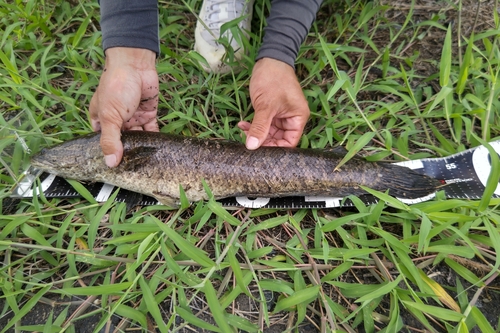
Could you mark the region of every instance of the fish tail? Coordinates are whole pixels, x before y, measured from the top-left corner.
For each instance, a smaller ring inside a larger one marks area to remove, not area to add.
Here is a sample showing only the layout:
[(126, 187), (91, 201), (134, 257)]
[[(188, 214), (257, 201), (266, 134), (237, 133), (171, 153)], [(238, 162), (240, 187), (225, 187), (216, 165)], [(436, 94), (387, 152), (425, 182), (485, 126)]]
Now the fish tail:
[(389, 190), (389, 194), (397, 198), (414, 199), (425, 197), (437, 191), (444, 186), (443, 182), (437, 179), (419, 173), (409, 168), (395, 165), (388, 164), (389, 169), (387, 173), (387, 177), (383, 177), (384, 186)]

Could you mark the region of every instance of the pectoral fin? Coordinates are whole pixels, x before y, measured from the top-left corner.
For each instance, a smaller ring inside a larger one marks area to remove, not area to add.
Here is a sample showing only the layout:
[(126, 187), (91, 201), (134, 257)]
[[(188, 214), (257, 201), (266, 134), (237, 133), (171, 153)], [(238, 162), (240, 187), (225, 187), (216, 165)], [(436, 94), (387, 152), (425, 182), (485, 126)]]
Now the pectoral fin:
[(155, 154), (158, 149), (153, 147), (141, 147), (139, 148), (135, 148), (128, 150), (124, 151), (121, 163), (120, 164), (124, 170), (134, 170), (137, 166), (142, 165), (148, 162), (151, 157)]

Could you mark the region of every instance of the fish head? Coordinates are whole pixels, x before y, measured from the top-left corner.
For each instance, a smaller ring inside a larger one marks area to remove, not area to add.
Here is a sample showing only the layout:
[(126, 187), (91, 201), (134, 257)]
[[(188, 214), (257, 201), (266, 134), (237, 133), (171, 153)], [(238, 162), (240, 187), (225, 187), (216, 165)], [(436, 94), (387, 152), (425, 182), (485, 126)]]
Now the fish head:
[(99, 140), (100, 136), (96, 134), (80, 137), (76, 139), (70, 140), (54, 146), (43, 149), (31, 158), (32, 166), (40, 170), (66, 178), (81, 179), (91, 179), (97, 170), (97, 168), (101, 168), (105, 167), (104, 158), (102, 151), (99, 144)]

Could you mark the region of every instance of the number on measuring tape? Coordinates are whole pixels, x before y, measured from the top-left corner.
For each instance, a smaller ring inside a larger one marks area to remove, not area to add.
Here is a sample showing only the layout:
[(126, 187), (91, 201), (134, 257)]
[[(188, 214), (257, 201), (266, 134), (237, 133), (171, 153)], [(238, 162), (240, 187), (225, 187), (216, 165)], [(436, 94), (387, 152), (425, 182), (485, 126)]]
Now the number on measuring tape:
[(446, 166), (445, 166), (447, 170), (450, 170), (458, 168), (456, 167), (458, 166), (454, 163), (448, 163), (450, 164), (446, 164)]

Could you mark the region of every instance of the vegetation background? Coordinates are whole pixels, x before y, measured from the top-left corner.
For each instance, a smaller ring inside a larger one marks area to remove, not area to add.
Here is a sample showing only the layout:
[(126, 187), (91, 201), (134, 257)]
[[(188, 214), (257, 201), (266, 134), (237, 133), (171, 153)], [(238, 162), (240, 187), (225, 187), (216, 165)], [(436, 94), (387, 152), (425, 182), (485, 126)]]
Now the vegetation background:
[[(355, 200), (357, 209), (278, 211), (265, 209), (228, 211), (210, 200), (175, 210), (159, 206), (138, 207), (128, 213), (124, 204), (110, 202), (100, 205), (90, 199), (55, 199), (11, 200), (8, 195), (29, 165), (29, 153), (90, 131), (87, 108), (103, 67), (98, 1), (19, 0), (0, 2), (0, 255), (0, 332), (202, 332), (499, 332), (499, 200), (490, 198), (497, 183), (489, 185), (481, 201), (447, 200), (441, 196), (429, 202), (408, 206), (392, 199), (368, 207)], [(360, 152), (372, 161), (391, 161), (446, 156), (499, 138), (500, 128), (499, 6), (497, 0), (325, 0), (297, 61), (296, 70), (313, 114), (299, 146), (319, 148), (338, 144)], [(158, 61), (161, 91), (159, 119), (162, 131), (209, 138), (243, 139), (235, 123), (253, 117), (248, 92), (249, 74), (263, 33), (270, 0), (256, 1), (248, 55), (239, 64), (243, 71), (222, 76), (205, 73), (199, 64), (200, 56), (192, 51), (194, 28), (201, 1), (159, 1), (161, 17), (161, 55)], [(499, 176), (498, 162), (494, 162), (493, 175)], [(238, 34), (233, 22), (224, 27)]]

